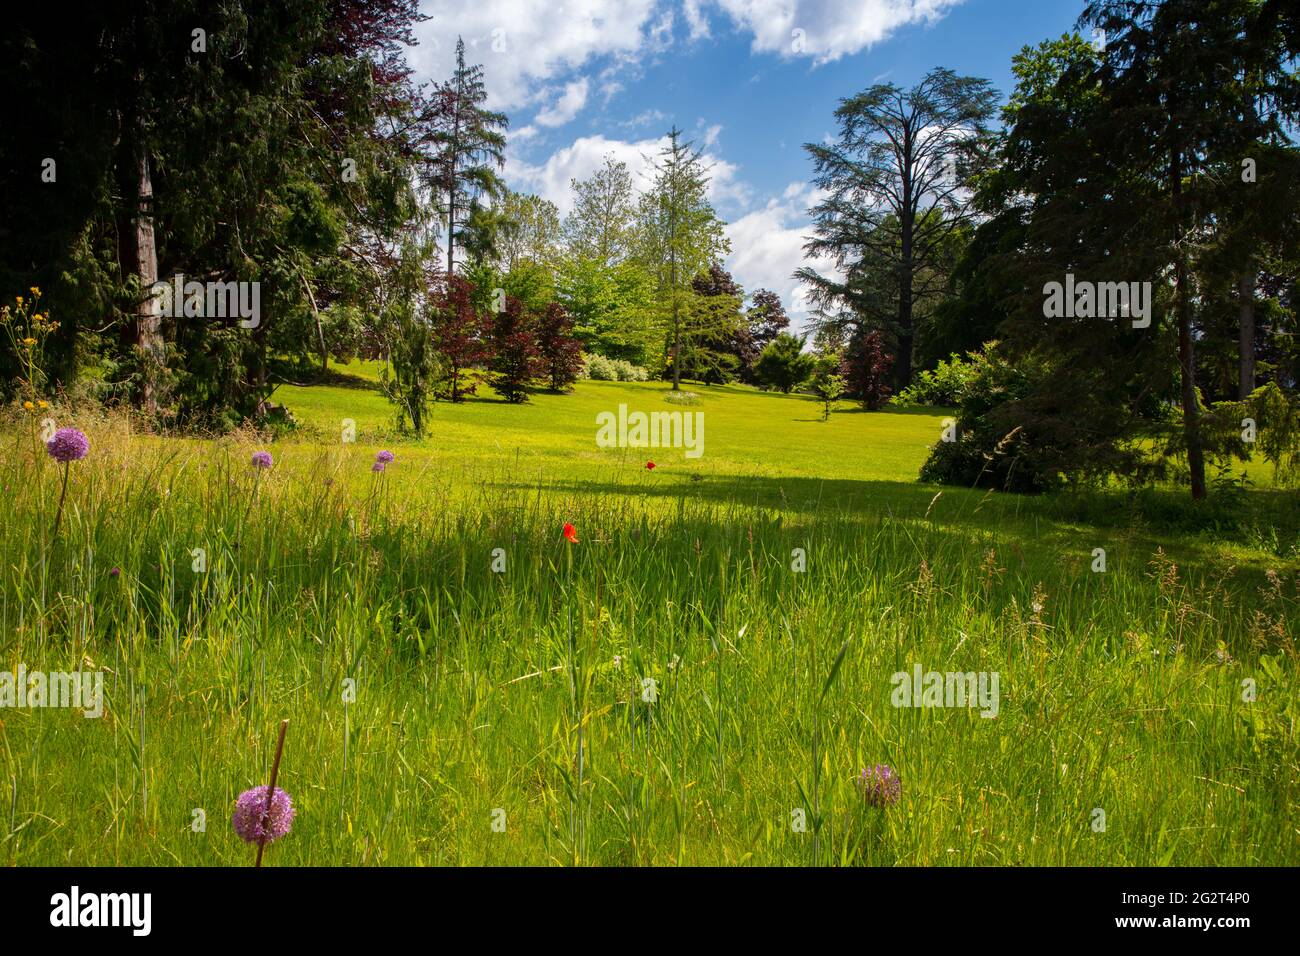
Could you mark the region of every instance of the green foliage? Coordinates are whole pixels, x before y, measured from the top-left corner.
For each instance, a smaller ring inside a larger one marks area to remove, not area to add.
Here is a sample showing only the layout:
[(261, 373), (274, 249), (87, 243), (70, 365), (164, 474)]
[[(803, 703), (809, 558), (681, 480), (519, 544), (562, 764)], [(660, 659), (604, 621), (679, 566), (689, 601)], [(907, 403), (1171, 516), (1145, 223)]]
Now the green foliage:
[(802, 385), (813, 372), (816, 359), (804, 351), (804, 339), (785, 333), (776, 336), (762, 352), (755, 367), (755, 374), (764, 385), (787, 394)]
[(688, 351), (703, 349), (703, 342), (716, 331), (714, 310), (692, 302), (694, 279), (725, 258), (731, 247), (723, 227), (707, 197), (709, 176), (700, 151), (681, 139), (681, 132), (675, 126), (654, 164), (655, 178), (651, 188), (642, 195), (639, 205), (635, 257), (656, 277), (658, 293), (657, 302), (659, 320), (668, 331), (667, 351), (669, 372), (677, 389), (687, 367)]
[(821, 401), (823, 408), (823, 422), (828, 421), (836, 403), (847, 393), (848, 387), (846, 380), (840, 373), (842, 358), (837, 354), (818, 356), (809, 385), (810, 391)]
[(948, 360), (940, 360), (934, 369), (921, 372), (912, 385), (898, 393), (895, 400), (899, 404), (955, 407), (961, 405), (968, 389), (979, 373), (980, 358), (970, 352), (964, 362), (958, 354), (952, 354)]
[(953, 428), (935, 444), (920, 472), (920, 480), (968, 487), (994, 488), (1006, 491), (1040, 492), (1059, 486), (1059, 475), (1039, 442), (1037, 433), (1018, 424), (1008, 426), (1003, 412), (1009, 404), (1025, 398), (1029, 391), (1032, 378), (1023, 365), (1010, 363), (991, 342), (983, 352), (971, 356), (975, 375), (966, 383), (958, 417), (948, 421)]
[(1300, 476), (1300, 400), (1291, 397), (1274, 382), (1257, 388), (1245, 401), (1215, 403), (1204, 412), (1202, 421), (1207, 454), (1213, 459), (1223, 462), (1233, 458), (1249, 461), (1257, 450), (1263, 459), (1272, 465), (1274, 483), (1280, 485), (1293, 484)]
[(574, 319), (574, 333), (588, 351), (640, 365), (648, 364), (651, 354), (661, 346), (663, 330), (657, 309), (655, 278), (643, 265), (633, 260), (606, 266), (595, 258), (577, 257), (564, 260), (557, 271), (557, 297)]
[(443, 361), (435, 346), (430, 317), (420, 312), (416, 305), (416, 289), (425, 277), (419, 264), (423, 256), (419, 251), (409, 247), (403, 251), (401, 276), (405, 284), (404, 294), (394, 297), (380, 318), (386, 341), (389, 363), (385, 366), (381, 383), (385, 395), (396, 408), (398, 428), (420, 437), (424, 435), (429, 411), (440, 381), (444, 376)]

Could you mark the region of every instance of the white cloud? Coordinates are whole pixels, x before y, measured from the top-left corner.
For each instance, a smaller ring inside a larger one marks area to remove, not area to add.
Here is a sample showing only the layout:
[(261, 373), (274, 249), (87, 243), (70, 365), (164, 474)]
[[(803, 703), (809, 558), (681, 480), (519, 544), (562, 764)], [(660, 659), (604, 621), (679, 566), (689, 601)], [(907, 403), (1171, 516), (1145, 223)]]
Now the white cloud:
[(425, 0), (420, 11), (432, 18), (418, 25), (414, 31), (420, 44), (408, 51), (408, 59), (420, 79), (444, 80), (454, 67), (456, 37), (464, 37), (469, 62), (482, 64), (491, 107), (506, 110), (534, 103), (550, 81), (567, 76), (601, 57), (636, 58), (646, 48), (657, 43), (664, 28), (663, 16), (651, 22), (658, 0), (565, 0), (562, 6), (536, 0)]
[(564, 125), (573, 119), (586, 103), (588, 91), (588, 81), (585, 76), (576, 81), (566, 84), (562, 93), (552, 106), (547, 107), (538, 112), (534, 122), (546, 127), (556, 127)]
[(725, 12), (736, 26), (753, 34), (752, 49), (756, 52), (777, 53), (783, 57), (810, 56), (819, 64), (856, 53), (886, 39), (900, 27), (918, 23), (932, 24), (963, 0), (708, 0)]
[[(556, 150), (540, 164), (530, 164), (512, 152), (508, 154), (505, 175), (512, 188), (537, 194), (555, 203), (563, 216), (572, 209), (571, 179), (586, 179), (603, 165), (607, 154), (627, 164), (636, 187), (640, 192), (649, 187), (654, 177), (653, 161), (666, 143), (666, 137), (656, 137), (633, 141), (614, 139), (599, 134), (577, 138), (569, 145)], [(746, 206), (750, 193), (749, 186), (738, 178), (738, 166), (706, 151), (701, 161), (710, 168), (709, 200), (717, 206), (728, 209)]]
[(629, 128), (633, 128), (666, 122), (668, 119), (667, 115), (658, 109), (649, 109), (625, 121), (618, 123), (619, 127)]
[(727, 268), (748, 294), (760, 288), (766, 288), (779, 294), (791, 317), (793, 326), (805, 332), (810, 313), (807, 301), (807, 288), (793, 278), (793, 273), (802, 266), (810, 266), (827, 275), (837, 274), (831, 261), (806, 257), (803, 247), (812, 230), (808, 223), (807, 210), (819, 200), (819, 193), (808, 184), (798, 182), (788, 185), (780, 198), (771, 198), (763, 208), (750, 212), (727, 226), (727, 232), (732, 244), (732, 252), (727, 261)]
[(710, 37), (710, 29), (707, 19), (700, 7), (705, 0), (684, 0), (683, 7), (683, 12), (689, 28), (689, 37), (692, 41)]

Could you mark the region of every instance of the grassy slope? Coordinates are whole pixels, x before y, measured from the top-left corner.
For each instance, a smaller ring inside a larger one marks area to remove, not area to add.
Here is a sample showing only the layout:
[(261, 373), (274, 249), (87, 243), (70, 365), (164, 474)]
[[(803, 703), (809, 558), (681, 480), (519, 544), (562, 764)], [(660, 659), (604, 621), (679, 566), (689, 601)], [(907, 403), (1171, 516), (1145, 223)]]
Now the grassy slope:
[[(255, 484), (246, 464), (254, 443), (139, 440), (117, 422), (89, 423), (95, 453), (75, 468), (63, 540), (45, 539), (58, 475), (18, 436), (5, 436), (0, 607), (6, 664), (58, 670), (83, 659), (110, 669), (108, 715), (100, 722), (53, 710), (0, 711), (11, 803), (5, 852), (12, 863), (242, 863), (251, 858), (226, 823), (235, 794), (265, 778), (275, 723), (293, 719), (282, 779), (300, 809), (293, 834), (270, 851), (271, 863), (413, 863), (1293, 863), (1300, 854), (1296, 743), (1296, 565), (1268, 548), (1140, 526), (1105, 501), (1090, 525), (1059, 502), (924, 487), (912, 481), (943, 413), (840, 414), (821, 424), (813, 402), (737, 389), (701, 389), (707, 454), (689, 463), (679, 453), (596, 450), (595, 413), (618, 405), (665, 410), (658, 384), (582, 383), (574, 394), (510, 408), (492, 400), (436, 408), (430, 440), (392, 445), (389, 406), (367, 388), (281, 389), (276, 396), (330, 441), (277, 443), (275, 469)], [(889, 675), (919, 662), (926, 670), (998, 671), (1000, 714), (893, 708)], [(851, 782), (857, 768), (881, 761), (900, 769), (905, 797), (888, 813), (865, 809)], [(387, 444), (399, 462), (376, 480), (367, 464)], [(361, 429), (356, 447), (331, 440), (347, 416)], [(190, 547), (208, 551), (206, 574), (190, 571)], [(579, 526), (576, 548), (557, 538), (563, 520)], [(1089, 570), (1096, 546), (1107, 548), (1107, 573)], [(207, 833), (191, 832), (193, 808), (206, 809)], [(505, 550), (507, 573), (489, 571), (493, 548)], [(1257, 681), (1258, 701), (1241, 702), (1242, 679)], [(792, 549), (806, 549), (807, 572), (791, 571)], [(805, 809), (809, 832), (791, 830), (794, 809)], [(493, 809), (506, 810), (506, 832), (492, 831)], [(347, 678), (357, 681), (356, 702), (342, 703)], [(1089, 825), (1105, 809), (1105, 833)]]

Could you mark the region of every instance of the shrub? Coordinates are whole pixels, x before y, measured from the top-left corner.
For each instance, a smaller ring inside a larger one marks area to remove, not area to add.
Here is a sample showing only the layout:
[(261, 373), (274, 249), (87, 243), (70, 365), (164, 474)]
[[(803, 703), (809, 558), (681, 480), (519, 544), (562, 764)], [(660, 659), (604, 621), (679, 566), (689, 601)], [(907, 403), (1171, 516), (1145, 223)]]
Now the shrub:
[(579, 342), (572, 336), (573, 320), (561, 304), (552, 301), (542, 310), (537, 323), (537, 342), (543, 374), (548, 380), (551, 389), (557, 392), (569, 390), (573, 382), (578, 378), (582, 362)]
[(789, 334), (781, 333), (761, 353), (755, 367), (755, 373), (760, 382), (787, 394), (807, 380), (813, 370), (815, 361), (814, 356), (803, 353), (804, 339)]
[(619, 381), (640, 382), (647, 381), (649, 377), (647, 370), (624, 360), (612, 360)]
[(1022, 492), (1042, 492), (1058, 485), (1060, 480), (1059, 470), (1051, 463), (1058, 459), (1057, 449), (1033, 430), (1028, 431), (1019, 424), (1008, 426), (1007, 407), (1025, 398), (1030, 390), (1030, 373), (1021, 365), (1014, 365), (997, 353), (994, 343), (990, 343), (975, 364), (977, 373), (967, 386), (955, 425), (954, 440), (941, 440), (934, 445), (920, 472), (920, 480), (970, 487), (983, 487)]
[(976, 353), (967, 353), (967, 362), (954, 352), (947, 361), (941, 359), (935, 369), (921, 372), (912, 384), (898, 393), (895, 400), (901, 404), (956, 407), (961, 405), (968, 389), (978, 373)]
[(598, 354), (583, 354), (584, 366), (583, 377), (593, 380), (606, 381), (617, 381), (617, 373), (612, 360)]
[(642, 382), (649, 380), (648, 372), (643, 368), (621, 359), (611, 359), (601, 355), (584, 353), (582, 357), (583, 369), (579, 377), (593, 380)]
[(891, 390), (887, 380), (894, 361), (894, 357), (886, 352), (879, 331), (873, 330), (863, 335), (856, 336), (847, 349), (843, 360), (841, 372), (846, 382), (848, 393), (860, 401), (864, 408), (875, 412), (888, 400)]
[(494, 374), (491, 382), (492, 386), (508, 403), (521, 403), (527, 400), (527, 388), (540, 372), (540, 360), (533, 321), (521, 301), (507, 295), (505, 308), (496, 317), (492, 332), (494, 355), (491, 367)]

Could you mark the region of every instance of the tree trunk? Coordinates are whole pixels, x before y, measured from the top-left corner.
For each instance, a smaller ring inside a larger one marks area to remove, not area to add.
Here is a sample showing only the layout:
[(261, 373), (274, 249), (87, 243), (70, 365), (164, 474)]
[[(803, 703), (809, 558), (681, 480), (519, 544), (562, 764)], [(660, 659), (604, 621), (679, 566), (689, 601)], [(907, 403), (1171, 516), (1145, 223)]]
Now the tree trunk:
[(1175, 304), (1178, 329), (1178, 344), (1181, 375), (1181, 399), (1192, 496), (1194, 500), (1204, 499), (1207, 493), (1204, 461), (1195, 383), (1195, 361), (1192, 331), (1192, 310), (1186, 254), (1183, 247), (1182, 182), (1182, 159), (1180, 149), (1176, 146), (1171, 149), (1170, 166), (1170, 185), (1174, 211)]
[(1255, 273), (1251, 271), (1240, 276), (1238, 282), (1239, 310), (1239, 400), (1246, 400), (1256, 387), (1255, 361), (1255, 304), (1254, 299)]
[(913, 325), (913, 247), (915, 222), (912, 207), (912, 186), (911, 161), (903, 169), (903, 187), (904, 205), (900, 221), (901, 256), (899, 270), (898, 353), (896, 357), (894, 369), (897, 392), (910, 385), (914, 334)]
[[(673, 310), (673, 354), (672, 358), (673, 374), (673, 391), (680, 391), (680, 321), (677, 294), (676, 240), (676, 215), (675, 210), (670, 212), (671, 221), (670, 232), (670, 282)], [(677, 202), (674, 196), (673, 203)]]
[(150, 415), (157, 412), (157, 384), (164, 354), (164, 346), (158, 303), (151, 290), (158, 279), (158, 274), (153, 215), (153, 198), (149, 157), (143, 129), (143, 119), (137, 123), (138, 141), (136, 147), (138, 167), (138, 183), (134, 232), (135, 270), (141, 287), (141, 299), (137, 308), (135, 343), (141, 354), (141, 381), (140, 400), (142, 408)]

